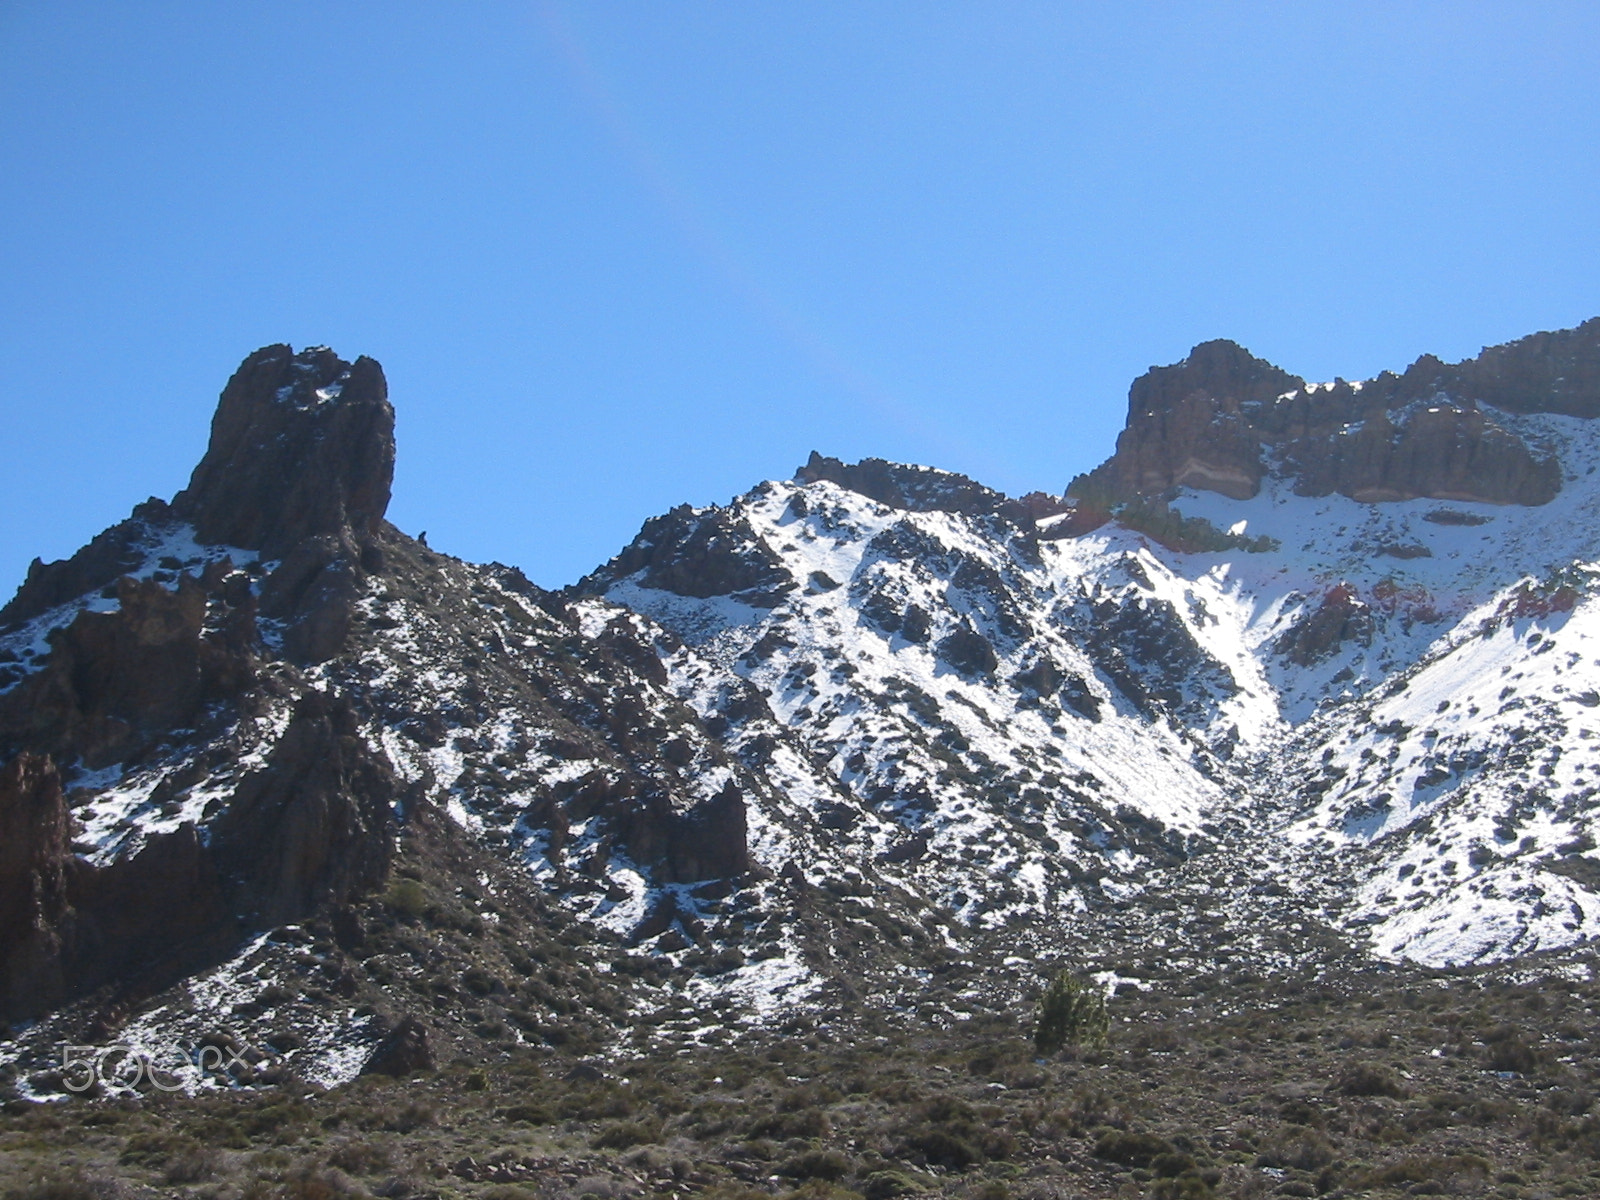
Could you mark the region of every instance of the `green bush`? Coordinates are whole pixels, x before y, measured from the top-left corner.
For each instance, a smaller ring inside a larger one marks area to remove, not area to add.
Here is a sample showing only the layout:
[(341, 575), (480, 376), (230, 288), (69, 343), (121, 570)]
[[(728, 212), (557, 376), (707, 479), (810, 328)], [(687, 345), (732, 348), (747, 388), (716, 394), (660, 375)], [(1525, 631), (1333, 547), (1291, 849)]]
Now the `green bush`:
[(1104, 995), (1096, 988), (1085, 985), (1069, 972), (1064, 970), (1056, 975), (1041, 999), (1035, 1035), (1035, 1046), (1041, 1054), (1052, 1054), (1066, 1046), (1081, 1046), (1092, 1049), (1104, 1046), (1109, 1032), (1109, 1019)]
[(983, 1156), (967, 1139), (952, 1131), (938, 1126), (930, 1126), (914, 1132), (907, 1140), (906, 1149), (920, 1155), (930, 1164), (957, 1170), (963, 1169), (980, 1161)]
[(1349, 1066), (1342, 1072), (1336, 1087), (1344, 1095), (1356, 1097), (1373, 1097), (1380, 1096), (1399, 1099), (1409, 1096), (1409, 1091), (1392, 1070), (1380, 1064), (1358, 1063)]
[(853, 1161), (838, 1149), (811, 1149), (792, 1157), (779, 1168), (779, 1173), (797, 1179), (820, 1179), (837, 1181), (846, 1177), (854, 1168)]
[(1537, 1051), (1525, 1040), (1520, 1031), (1506, 1025), (1490, 1031), (1485, 1037), (1488, 1063), (1490, 1070), (1530, 1074), (1537, 1069), (1539, 1062)]
[(626, 1149), (639, 1144), (652, 1143), (659, 1140), (660, 1131), (653, 1123), (632, 1121), (622, 1121), (610, 1125), (600, 1132), (591, 1145), (597, 1148), (606, 1149)]
[(867, 1200), (897, 1200), (901, 1197), (920, 1194), (927, 1190), (920, 1181), (903, 1172), (890, 1170), (871, 1173), (864, 1181), (863, 1192)]
[(428, 907), (428, 896), (422, 884), (417, 880), (406, 878), (398, 878), (392, 881), (383, 898), (386, 906), (402, 917), (414, 920), (424, 915)]
[(1164, 1138), (1149, 1132), (1111, 1130), (1098, 1138), (1091, 1152), (1095, 1158), (1137, 1168), (1149, 1168), (1157, 1158), (1175, 1154), (1175, 1147)]

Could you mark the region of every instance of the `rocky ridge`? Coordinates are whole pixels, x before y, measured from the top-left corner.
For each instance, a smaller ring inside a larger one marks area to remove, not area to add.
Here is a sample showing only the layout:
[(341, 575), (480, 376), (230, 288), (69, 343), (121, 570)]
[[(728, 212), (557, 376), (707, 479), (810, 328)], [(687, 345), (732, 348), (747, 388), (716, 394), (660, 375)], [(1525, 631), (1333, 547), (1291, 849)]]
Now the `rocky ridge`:
[(1495, 413), (1554, 414), (1591, 418), (1600, 413), (1600, 319), (1566, 331), (1538, 334), (1484, 351), (1478, 358), (1451, 365), (1425, 355), (1403, 372), (1356, 383), (1308, 384), (1228, 341), (1203, 342), (1179, 365), (1153, 368), (1130, 388), (1128, 421), (1112, 459), (1073, 484), (1069, 491), (1101, 506), (1182, 486), (1214, 491), (1238, 500), (1254, 497), (1267, 474), (1294, 479), (1296, 495), (1345, 495), (1362, 502), (1388, 502), (1420, 498), (1523, 505), (1547, 504), (1561, 486), (1559, 464), (1546, 448), (1520, 438)]
[[(1445, 966), (1581, 947), (1600, 918), (1589, 796), (1600, 781), (1593, 584), (1600, 323), (1442, 364), (1430, 359), (1363, 385), (1309, 385), (1225, 342), (1136, 380), (1116, 456), (1061, 497), (1008, 498), (958, 474), (813, 456), (796, 474), (720, 506), (654, 517), (612, 562), (560, 594), (537, 589), (514, 569), (441, 556), (384, 522), (393, 468), (393, 413), (378, 364), (278, 346), (252, 354), (224, 390), (205, 459), (173, 502), (148, 501), (65, 563), (36, 564), (0, 621), (0, 1014), (25, 1032), (0, 1048), (30, 1095), (50, 1091), (36, 1065), (61, 1036), (201, 1033), (223, 1020), (273, 1037), (289, 1017), (316, 1033), (281, 1056), (302, 1077), (332, 1082), (435, 1040), (528, 1046), (718, 1037), (822, 1008), (922, 1011), (941, 989), (950, 1005), (1002, 1004), (1063, 949), (1123, 977), (1353, 970), (1377, 956)], [(982, 963), (983, 980), (955, 992), (940, 982)]]

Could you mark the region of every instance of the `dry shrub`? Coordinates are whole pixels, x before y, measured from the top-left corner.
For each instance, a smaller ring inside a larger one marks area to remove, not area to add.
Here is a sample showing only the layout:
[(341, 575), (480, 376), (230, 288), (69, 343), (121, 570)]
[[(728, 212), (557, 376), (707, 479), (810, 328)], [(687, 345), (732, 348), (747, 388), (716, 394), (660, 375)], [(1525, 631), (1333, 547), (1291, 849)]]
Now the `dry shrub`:
[(1256, 1160), (1257, 1166), (1275, 1168), (1293, 1168), (1305, 1171), (1315, 1171), (1331, 1163), (1336, 1156), (1336, 1149), (1328, 1138), (1318, 1130), (1299, 1126), (1287, 1126), (1278, 1128), (1262, 1146)]
[(1409, 1095), (1409, 1091), (1393, 1070), (1380, 1064), (1366, 1063), (1353, 1063), (1342, 1072), (1337, 1083), (1337, 1090), (1344, 1095), (1356, 1097), (1376, 1097), (1403, 1098)]
[(1092, 1153), (1094, 1157), (1126, 1166), (1147, 1169), (1158, 1156), (1173, 1153), (1175, 1148), (1170, 1142), (1152, 1133), (1139, 1131), (1111, 1130), (1100, 1136), (1093, 1147)]
[(353, 1139), (338, 1143), (328, 1155), (327, 1162), (329, 1166), (353, 1175), (371, 1175), (390, 1169), (394, 1162), (393, 1148), (385, 1143), (361, 1139)]
[(111, 1200), (120, 1190), (114, 1184), (87, 1176), (80, 1171), (54, 1172), (41, 1175), (19, 1186), (7, 1189), (3, 1194), (4, 1200)]

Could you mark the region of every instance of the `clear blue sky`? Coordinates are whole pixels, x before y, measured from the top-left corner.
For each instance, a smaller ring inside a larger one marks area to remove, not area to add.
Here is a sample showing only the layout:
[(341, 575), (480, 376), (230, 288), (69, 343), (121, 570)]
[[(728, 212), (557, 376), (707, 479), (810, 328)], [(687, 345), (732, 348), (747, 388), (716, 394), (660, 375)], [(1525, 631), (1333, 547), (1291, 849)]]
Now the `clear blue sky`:
[(391, 519), (449, 553), (518, 564), (545, 585), (565, 584), (619, 549), (645, 518), (679, 502), (721, 502), (764, 478), (788, 476), (812, 448), (843, 457), (881, 456), (959, 469), (1007, 491), (1056, 490), (1111, 450), (1132, 376), (1224, 335), (1308, 378), (1363, 377), (1431, 351), (1452, 360), (1504, 339), (1600, 315), (1600, 9), (1588, 4), (782, 3), (88, 3), (0, 0), (0, 514), (0, 592), (10, 593), (32, 556), (63, 557), (145, 497), (178, 491), (202, 451), (216, 394), (239, 358), (266, 343), (321, 344), (383, 361), (398, 412), (399, 462)]

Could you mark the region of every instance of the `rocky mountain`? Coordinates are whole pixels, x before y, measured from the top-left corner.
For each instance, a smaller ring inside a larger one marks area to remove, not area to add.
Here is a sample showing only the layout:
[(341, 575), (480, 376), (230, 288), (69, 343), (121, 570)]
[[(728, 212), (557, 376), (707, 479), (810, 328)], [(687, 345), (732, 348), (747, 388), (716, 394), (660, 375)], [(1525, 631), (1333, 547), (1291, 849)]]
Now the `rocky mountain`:
[(1385, 962), (1461, 967), (1581, 947), (1600, 923), (1593, 799), (1600, 787), (1599, 524), (1600, 319), (1447, 365), (1430, 358), (1365, 383), (1308, 384), (1226, 341), (1135, 380), (1115, 455), (1060, 496), (1011, 497), (934, 468), (822, 457), (727, 504), (653, 517), (614, 559), (562, 593), (540, 590), (512, 567), (471, 565), (435, 552), (385, 522), (395, 450), (385, 379), (376, 362), (275, 345), (248, 357), (223, 391), (206, 456), (173, 501), (149, 500), (66, 562), (34, 565), (0, 619), (0, 1007), (13, 1032), (0, 1057), (25, 1097), (58, 1091), (50, 1051), (59, 1041), (228, 1036), (275, 1048), (260, 1073), (330, 1083), (467, 1045), (561, 1048), (716, 1039), (821, 1013), (969, 1011), (1014, 1000), (1043, 962), (1068, 957), (1134, 987), (1155, 979), (1327, 974)]

